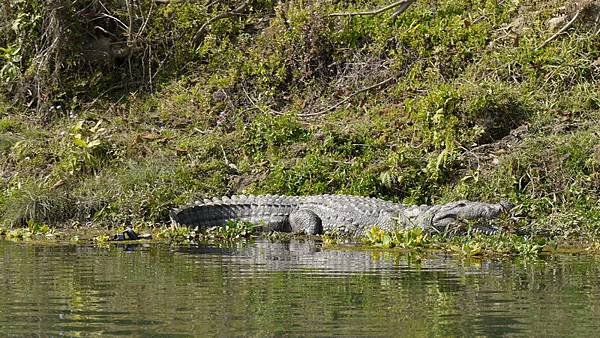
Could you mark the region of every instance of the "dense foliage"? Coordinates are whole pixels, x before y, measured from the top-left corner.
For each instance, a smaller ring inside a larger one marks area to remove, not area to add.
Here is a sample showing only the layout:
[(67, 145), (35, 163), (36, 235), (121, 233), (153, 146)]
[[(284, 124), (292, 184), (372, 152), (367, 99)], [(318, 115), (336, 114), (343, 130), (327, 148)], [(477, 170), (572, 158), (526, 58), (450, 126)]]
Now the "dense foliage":
[[(375, 196), (407, 203), (438, 203), (460, 198), (494, 201), (504, 197), (517, 205), (518, 227), (566, 236), (600, 236), (600, 95), (600, 5), (598, 1), (561, 2), (550, 0), (537, 2), (474, 0), (417, 1), (396, 19), (388, 11), (374, 16), (330, 17), (329, 13), (379, 8), (391, 2), (382, 0), (340, 1), (200, 1), (114, 0), (81, 2), (69, 0), (5, 0), (0, 6), (0, 218), (5, 225), (46, 224), (159, 224), (167, 222), (169, 208), (211, 195), (242, 193), (315, 194), (342, 193)], [(563, 27), (565, 32), (545, 42)]]

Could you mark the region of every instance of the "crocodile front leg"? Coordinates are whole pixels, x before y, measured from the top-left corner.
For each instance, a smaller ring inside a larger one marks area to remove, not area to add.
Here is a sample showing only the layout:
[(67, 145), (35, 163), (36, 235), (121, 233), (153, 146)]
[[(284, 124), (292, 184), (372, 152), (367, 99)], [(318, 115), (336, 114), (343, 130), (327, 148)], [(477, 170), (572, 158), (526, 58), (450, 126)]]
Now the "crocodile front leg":
[(288, 220), (290, 227), (290, 231), (293, 233), (302, 233), (312, 235), (322, 234), (323, 230), (322, 221), (319, 216), (312, 211), (307, 209), (300, 209), (291, 213)]

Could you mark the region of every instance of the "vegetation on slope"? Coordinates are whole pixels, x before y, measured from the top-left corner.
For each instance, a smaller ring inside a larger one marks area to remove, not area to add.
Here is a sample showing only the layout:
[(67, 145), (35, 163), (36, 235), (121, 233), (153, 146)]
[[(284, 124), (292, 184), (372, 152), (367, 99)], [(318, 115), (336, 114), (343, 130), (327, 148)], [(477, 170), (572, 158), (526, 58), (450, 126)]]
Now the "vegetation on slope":
[(128, 225), (167, 223), (169, 208), (206, 197), (239, 193), (317, 194), (336, 193), (367, 195), (409, 203), (441, 203), (461, 198), (494, 202), (504, 197), (518, 206), (512, 228), (572, 238), (600, 236), (600, 12), (600, 1), (525, 1), (463, 0), (417, 1), (396, 18), (391, 11), (369, 16), (328, 16), (332, 13), (379, 8), (391, 2), (386, 0), (342, 1), (201, 1), (113, 0), (82, 2), (67, 0), (38, 1), (8, 0), (0, 4), (0, 218), (5, 227), (39, 223), (54, 225)]

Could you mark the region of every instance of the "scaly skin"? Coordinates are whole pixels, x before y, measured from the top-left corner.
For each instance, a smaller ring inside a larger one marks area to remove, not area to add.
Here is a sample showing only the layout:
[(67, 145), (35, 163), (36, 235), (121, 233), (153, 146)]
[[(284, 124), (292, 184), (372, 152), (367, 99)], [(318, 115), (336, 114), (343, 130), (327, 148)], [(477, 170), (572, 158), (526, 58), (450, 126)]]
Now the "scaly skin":
[[(460, 220), (492, 220), (510, 208), (507, 203), (493, 204), (465, 201), (454, 202), (443, 205), (426, 206), (408, 206), (374, 198), (343, 195), (288, 196), (268, 195), (264, 196), (237, 196), (215, 198), (170, 211), (171, 221), (175, 224), (201, 228), (224, 225), (229, 221), (245, 221), (262, 225), (264, 231), (277, 231), (312, 234), (321, 234), (325, 231), (336, 230), (357, 237), (362, 235), (375, 225), (389, 231), (399, 227), (419, 227), (433, 233), (460, 232)], [(490, 227), (480, 226), (477, 230), (487, 233), (492, 233), (498, 230)]]

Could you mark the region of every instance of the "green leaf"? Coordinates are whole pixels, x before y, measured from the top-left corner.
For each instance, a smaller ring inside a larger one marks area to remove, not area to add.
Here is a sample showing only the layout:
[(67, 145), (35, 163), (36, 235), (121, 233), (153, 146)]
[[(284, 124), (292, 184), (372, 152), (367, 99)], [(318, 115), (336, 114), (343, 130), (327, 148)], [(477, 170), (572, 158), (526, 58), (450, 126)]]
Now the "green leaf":
[(82, 136), (78, 134), (73, 138), (73, 142), (77, 147), (84, 148), (82, 149), (88, 148), (88, 143), (84, 140), (80, 138)]
[(392, 243), (392, 240), (389, 234), (385, 233), (387, 234), (383, 235), (382, 242), (382, 246), (386, 248), (387, 248), (391, 247)]

